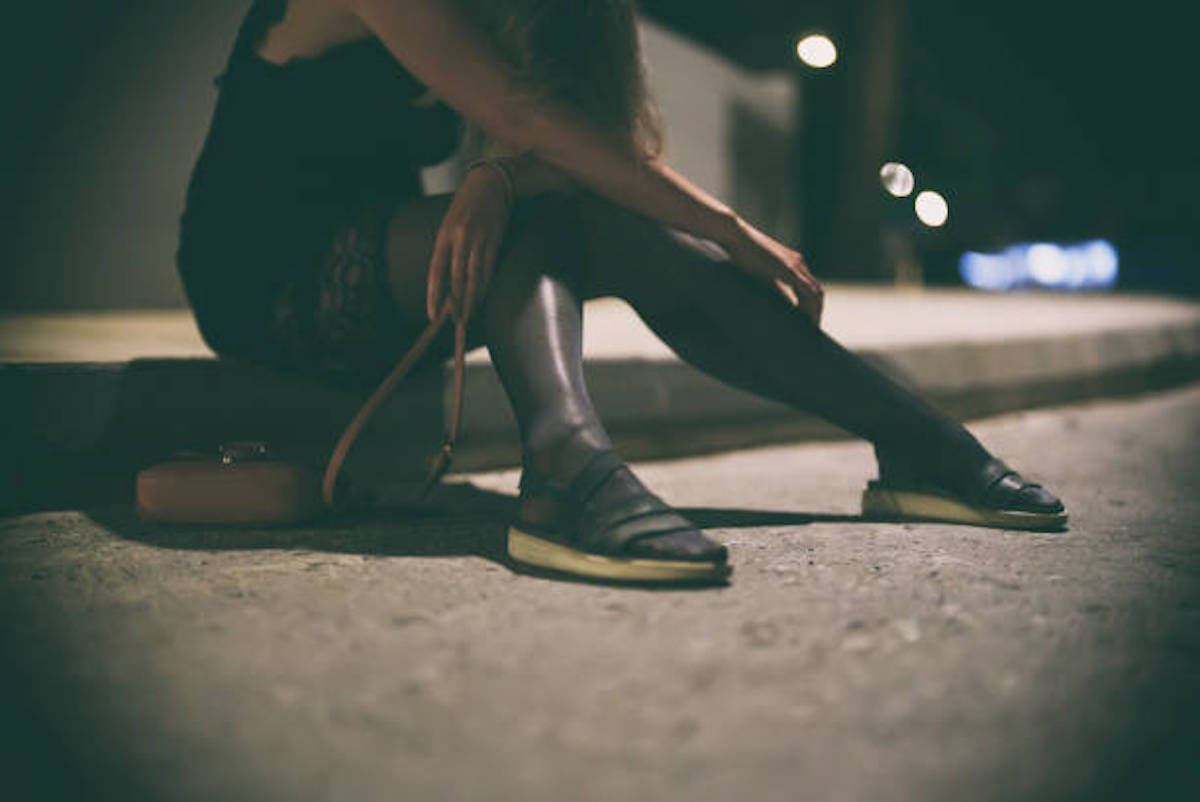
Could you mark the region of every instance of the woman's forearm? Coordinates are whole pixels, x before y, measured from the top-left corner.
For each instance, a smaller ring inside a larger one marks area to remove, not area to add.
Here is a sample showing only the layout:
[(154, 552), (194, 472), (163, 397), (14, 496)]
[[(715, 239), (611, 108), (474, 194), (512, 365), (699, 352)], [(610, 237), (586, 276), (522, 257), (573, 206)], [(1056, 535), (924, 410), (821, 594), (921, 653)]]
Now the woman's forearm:
[[(567, 156), (560, 156), (557, 164), (542, 155), (555, 149), (533, 147), (520, 154), (502, 156), (512, 169), (517, 195), (522, 196), (585, 187), (670, 226), (722, 244), (729, 244), (742, 237), (747, 224), (729, 207), (700, 188), (659, 160), (640, 161), (627, 152), (605, 144), (602, 140), (596, 162), (578, 164)], [(597, 166), (608, 160), (612, 164), (608, 170)]]
[(586, 188), (669, 226), (726, 245), (743, 237), (745, 224), (729, 206), (712, 196), (658, 159), (642, 160), (569, 110), (560, 107), (530, 123), (529, 148), (534, 155), (562, 171)]
[[(649, 211), (644, 207), (640, 211), (655, 219), (694, 234), (724, 244), (731, 244), (733, 239), (742, 235), (745, 222), (740, 220), (731, 209), (710, 196), (662, 163), (656, 161), (641, 169), (653, 171), (670, 185), (666, 192), (683, 195), (685, 202), (689, 199), (701, 208), (694, 213), (685, 206), (681, 214), (690, 216), (683, 219), (659, 211), (659, 202), (651, 194)], [(532, 196), (548, 192), (561, 192), (580, 188), (583, 184), (562, 168), (548, 162), (531, 150), (517, 155), (498, 155), (509, 169), (515, 185), (515, 194), (519, 197)], [(618, 189), (619, 199), (626, 196)]]
[(571, 109), (551, 101), (531, 98), (521, 91), (513, 73), (477, 27), (456, 13), (452, 4), (442, 0), (342, 0), (368, 26), (400, 62), (447, 104), (479, 125), (488, 135), (519, 154), (528, 151), (569, 175), (582, 186), (671, 227), (726, 245), (743, 240), (745, 223), (727, 206), (657, 160), (646, 162)]

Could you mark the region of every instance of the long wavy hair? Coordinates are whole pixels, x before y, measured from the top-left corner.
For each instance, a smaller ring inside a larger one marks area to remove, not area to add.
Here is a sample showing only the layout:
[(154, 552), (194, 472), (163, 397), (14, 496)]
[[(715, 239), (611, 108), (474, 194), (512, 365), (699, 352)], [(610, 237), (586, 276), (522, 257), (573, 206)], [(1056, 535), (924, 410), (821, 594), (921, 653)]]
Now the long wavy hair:
[[(660, 157), (666, 146), (661, 114), (648, 90), (644, 63), (636, 26), (636, 0), (456, 0), (470, 19), (482, 27), (501, 56), (515, 71), (522, 92), (561, 103), (577, 111), (644, 160)], [(495, 155), (502, 149), (472, 123), (466, 120), (463, 145), (468, 153)]]

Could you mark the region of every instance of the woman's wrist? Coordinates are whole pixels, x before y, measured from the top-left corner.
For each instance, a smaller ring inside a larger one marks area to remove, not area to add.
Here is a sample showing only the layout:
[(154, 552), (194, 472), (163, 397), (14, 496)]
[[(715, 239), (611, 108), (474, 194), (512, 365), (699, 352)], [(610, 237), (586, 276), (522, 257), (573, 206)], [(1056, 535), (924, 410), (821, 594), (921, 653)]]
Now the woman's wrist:
[(464, 178), (475, 170), (479, 169), (488, 174), (501, 185), (506, 205), (511, 212), (517, 197), (517, 187), (512, 168), (505, 165), (500, 158), (485, 158), (474, 161), (468, 165), (464, 173)]

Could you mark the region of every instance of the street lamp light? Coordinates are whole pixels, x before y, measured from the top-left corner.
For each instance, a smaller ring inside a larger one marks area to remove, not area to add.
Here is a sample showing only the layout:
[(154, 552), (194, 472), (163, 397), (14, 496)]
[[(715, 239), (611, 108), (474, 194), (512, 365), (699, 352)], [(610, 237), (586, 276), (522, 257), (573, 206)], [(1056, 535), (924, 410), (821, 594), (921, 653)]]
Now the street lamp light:
[(811, 67), (818, 69), (827, 68), (836, 62), (838, 55), (836, 46), (828, 36), (813, 33), (803, 37), (796, 44), (797, 55), (802, 62)]

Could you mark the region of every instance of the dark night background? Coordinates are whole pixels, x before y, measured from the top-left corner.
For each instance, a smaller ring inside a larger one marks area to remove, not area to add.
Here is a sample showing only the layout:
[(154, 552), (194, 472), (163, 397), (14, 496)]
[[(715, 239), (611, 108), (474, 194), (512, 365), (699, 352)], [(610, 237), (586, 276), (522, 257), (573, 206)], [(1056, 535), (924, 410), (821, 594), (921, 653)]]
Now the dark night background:
[[(872, 15), (884, 16), (900, 28), (890, 151), (948, 196), (952, 221), (928, 244), (940, 275), (949, 279), (959, 252), (1039, 239), (1067, 241), (1104, 236), (1115, 243), (1123, 258), (1122, 286), (1197, 291), (1200, 163), (1197, 159), (1192, 102), (1194, 33), (1180, 4), (1156, 1), (1134, 4), (1015, 2), (956, 3), (949, 0), (861, 0), (857, 2), (790, 2), (771, 0), (736, 5), (695, 3), (684, 0), (655, 0), (642, 4), (648, 13), (751, 66), (801, 69), (790, 48), (796, 34), (814, 27), (828, 33), (839, 45), (839, 62), (828, 71), (810, 75), (806, 86), (808, 163), (837, 163), (825, 157), (845, 145), (854, 120), (853, 100), (861, 79), (855, 68), (877, 44), (869, 28)], [(805, 197), (812, 206), (834, 178), (817, 172)], [(807, 249), (823, 245), (809, 218)]]
[[(802, 189), (806, 211), (802, 247), (817, 270), (832, 278), (883, 278), (874, 238), (861, 236), (862, 228), (876, 228), (890, 201), (872, 177), (878, 168), (875, 151), (913, 166), (920, 184), (939, 189), (950, 201), (951, 219), (944, 229), (913, 232), (930, 282), (957, 282), (956, 259), (965, 249), (992, 250), (1015, 242), (1042, 239), (1063, 242), (1103, 236), (1116, 244), (1122, 259), (1121, 287), (1196, 293), (1200, 250), (1196, 222), (1200, 215), (1192, 109), (1192, 34), (1179, 5), (1156, 1), (1121, 5), (1017, 2), (964, 4), (941, 0), (875, 0), (722, 4), (677, 0), (643, 0), (642, 12), (754, 69), (791, 69), (803, 83)], [(193, 29), (202, 17), (186, 4), (92, 2), (26, 5), (4, 52), (6, 124), (0, 128), (0, 214), (3, 242), (43, 243), (55, 236), (30, 222), (45, 216), (29, 200), (31, 186), (52, 182), (73, 169), (69, 155), (75, 144), (97, 146), (99, 134), (55, 114), (64, 98), (95, 91), (86, 103), (138, 102), (100, 91), (86, 80), (93, 64), (128, 61), (126, 80), (140, 87), (172, 81), (170, 69), (147, 75), (151, 49), (159, 60), (181, 36), (221, 37), (223, 32)], [(840, 59), (827, 71), (808, 70), (794, 58), (795, 37), (813, 28), (826, 32), (838, 43)], [(137, 154), (113, 153), (113, 170), (135, 175), (139, 167)], [(6, 256), (6, 272), (19, 266), (20, 248)], [(235, 15), (246, 3), (226, 1)], [(81, 258), (68, 249), (61, 261)]]

